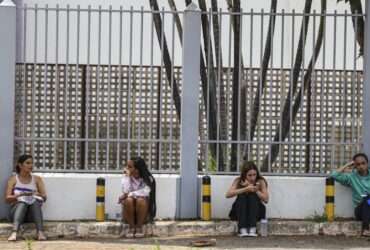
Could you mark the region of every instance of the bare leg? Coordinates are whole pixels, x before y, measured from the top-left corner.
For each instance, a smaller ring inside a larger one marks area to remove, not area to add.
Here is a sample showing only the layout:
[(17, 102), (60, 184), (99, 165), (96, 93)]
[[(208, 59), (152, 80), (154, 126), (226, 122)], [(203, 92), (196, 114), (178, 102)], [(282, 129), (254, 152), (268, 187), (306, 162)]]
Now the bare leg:
[(135, 225), (135, 201), (133, 198), (129, 197), (125, 199), (123, 203), (123, 219), (129, 224), (130, 228), (133, 228)]
[(145, 221), (147, 217), (148, 213), (148, 206), (149, 208), (148, 200), (144, 198), (137, 198), (136, 203), (137, 224), (137, 227), (140, 228), (141, 228)]

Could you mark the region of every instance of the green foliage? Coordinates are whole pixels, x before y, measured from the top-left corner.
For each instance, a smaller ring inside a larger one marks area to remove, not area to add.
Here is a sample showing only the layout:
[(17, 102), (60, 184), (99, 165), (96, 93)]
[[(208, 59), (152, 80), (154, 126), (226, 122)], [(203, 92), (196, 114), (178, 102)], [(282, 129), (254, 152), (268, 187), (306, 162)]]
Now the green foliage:
[(326, 222), (328, 221), (327, 216), (325, 213), (321, 214), (321, 215), (316, 213), (315, 211), (314, 215), (308, 217), (305, 219), (312, 221), (320, 223), (321, 222)]
[(154, 250), (160, 250), (160, 245), (156, 239), (155, 241), (155, 245)]
[(217, 164), (209, 149), (208, 154), (208, 165), (206, 167), (206, 172), (216, 172), (217, 170)]
[(29, 238), (26, 238), (25, 241), (27, 249), (28, 250), (32, 250), (32, 246), (33, 240)]

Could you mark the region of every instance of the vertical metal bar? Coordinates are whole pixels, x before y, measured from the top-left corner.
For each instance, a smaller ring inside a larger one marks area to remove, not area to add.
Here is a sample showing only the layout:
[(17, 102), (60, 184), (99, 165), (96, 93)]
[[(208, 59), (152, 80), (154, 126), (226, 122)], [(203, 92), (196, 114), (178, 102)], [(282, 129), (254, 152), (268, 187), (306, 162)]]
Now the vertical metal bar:
[[(273, 51), (274, 53), (273, 46), (273, 39), (272, 28), (270, 31), (271, 40), (270, 43), (271, 50), (270, 67), (270, 77), (269, 96), (269, 111), (268, 109), (270, 119), (275, 119), (272, 115), (272, 81), (274, 73), (273, 66)], [(268, 148), (269, 152), (268, 153), (268, 172), (272, 173), (271, 172), (272, 167), (271, 160), (271, 144), (270, 144)], [(269, 141), (271, 142), (272, 140), (272, 135), (273, 123), (271, 123), (271, 124), (269, 127)], [(273, 14), (271, 11), (270, 14), (269, 19), (271, 20)], [(274, 27), (275, 25), (275, 19), (274, 21)], [(267, 96), (266, 94), (266, 98), (267, 100)]]
[[(34, 61), (33, 65), (32, 84), (32, 99), (31, 118), (31, 135), (32, 139), (36, 138), (35, 137), (35, 96), (36, 86), (35, 88), (36, 82), (36, 77), (37, 57), (37, 49), (38, 51), (37, 44), (37, 38), (38, 32), (37, 25), (38, 21), (37, 17), (38, 13), (38, 6), (39, 5), (35, 4), (34, 15), (35, 15), (35, 19), (34, 44)], [(33, 157), (36, 157), (35, 152), (35, 148), (34, 141), (32, 140), (31, 144)]]
[(347, 152), (346, 151), (347, 146), (343, 144), (347, 141), (345, 138), (345, 134), (347, 134), (345, 130), (347, 130), (347, 77), (347, 68), (346, 70), (347, 62), (346, 64), (347, 56), (347, 10), (345, 10), (344, 19), (344, 31), (343, 36), (344, 42), (343, 47), (344, 45), (343, 58), (343, 75), (344, 79), (340, 82), (342, 82), (344, 86), (341, 88), (345, 90), (341, 92), (341, 97), (342, 121), (343, 125), (341, 131), (341, 143), (345, 146), (341, 146), (341, 164), (344, 163), (344, 156), (345, 156)]
[[(232, 84), (233, 80), (232, 78), (233, 72), (232, 74), (231, 69), (234, 67), (231, 65), (232, 45), (232, 39), (233, 19), (232, 21), (233, 15), (229, 14), (229, 22), (228, 43), (228, 62), (227, 75), (226, 88), (226, 92), (227, 108), (225, 109), (227, 113), (226, 120), (226, 128), (229, 129), (232, 125), (231, 123), (232, 117), (229, 118), (230, 114), (232, 116), (229, 111), (229, 107), (233, 106), (232, 105), (232, 102), (230, 92), (232, 92)], [(229, 161), (226, 156), (225, 162), (226, 161), (225, 165), (227, 166), (226, 170), (230, 171), (230, 161)], [(224, 150), (228, 150), (229, 145), (226, 144), (226, 149)]]
[(69, 81), (69, 38), (70, 18), (70, 7), (71, 6), (67, 5), (67, 13), (66, 40), (66, 54), (65, 75), (65, 83), (64, 88), (65, 86), (64, 104), (63, 109), (64, 107), (64, 151), (63, 164), (63, 168), (66, 169), (67, 167), (67, 153), (68, 147), (67, 142), (66, 140), (68, 136), (67, 132), (68, 128), (68, 106), (69, 85), (68, 87)]
[[(299, 152), (299, 168), (300, 172), (304, 173), (304, 167), (302, 163), (302, 159), (305, 155), (303, 153), (304, 148), (305, 148), (303, 136), (303, 130), (304, 132), (305, 128), (303, 125), (304, 121), (305, 123), (304, 116), (304, 108), (305, 104), (304, 93), (304, 85), (305, 65), (305, 56), (306, 32), (306, 28), (305, 23), (307, 17), (309, 20), (309, 16), (304, 15), (302, 16), (303, 22), (302, 20), (303, 25), (303, 29), (302, 36), (304, 43), (303, 41), (302, 60), (302, 67), (300, 71), (301, 77), (301, 98), (302, 104), (300, 108), (300, 133), (299, 131), (300, 137), (300, 143), (301, 143), (299, 147), (300, 148)], [(305, 131), (306, 134), (309, 131)], [(307, 107), (307, 102), (306, 104), (306, 109)]]
[[(27, 136), (26, 128), (27, 120), (26, 109), (27, 101), (26, 103), (27, 89), (27, 66), (26, 59), (27, 55), (26, 51), (27, 45), (27, 6), (25, 3), (24, 8), (24, 12), (23, 16), (24, 20), (23, 25), (23, 72), (23, 81), (24, 87), (23, 91), (22, 112), (22, 136), (25, 137)], [(24, 154), (26, 149), (25, 145), (27, 141), (22, 141), (22, 154)]]
[[(233, 15), (229, 14), (229, 22), (228, 43), (228, 66), (227, 70), (226, 93), (226, 103), (227, 105), (225, 109), (227, 113), (226, 120), (226, 128), (228, 129), (233, 125), (231, 124), (232, 116), (230, 119), (229, 116), (230, 116), (229, 107), (232, 107), (232, 101), (230, 97), (230, 91), (232, 91), (232, 76), (231, 69), (233, 68), (231, 64), (232, 46), (232, 38), (233, 20), (232, 22)], [(230, 168), (230, 162), (227, 158), (225, 159), (227, 168), (226, 168), (229, 172)], [(226, 151), (228, 147), (226, 143)], [(210, 46), (207, 48), (211, 48)], [(214, 27), (213, 24), (212, 27)]]
[[(219, 153), (220, 144), (219, 140), (220, 140), (220, 96), (220, 90), (222, 82), (222, 77), (221, 72), (222, 68), (221, 61), (221, 56), (219, 56), (218, 65), (219, 65), (218, 69), (217, 84), (217, 99), (216, 97), (217, 103), (217, 135), (216, 139), (217, 143), (216, 152), (216, 168), (219, 172), (219, 158), (220, 151)], [(221, 51), (222, 29), (222, 9), (220, 9), (218, 14), (219, 18), (219, 45), (218, 51), (219, 55), (221, 55)], [(210, 47), (207, 49), (210, 50)], [(212, 21), (214, 21), (213, 18)]]
[[(123, 10), (123, 6), (120, 6), (119, 19), (119, 70), (119, 75), (118, 90), (119, 94), (118, 103), (118, 111), (117, 109), (118, 118), (117, 139), (121, 139), (121, 123), (122, 97), (122, 46), (122, 22)], [(120, 169), (120, 146), (121, 144), (118, 140), (117, 144), (116, 169)]]
[[(81, 115), (79, 115), (78, 106), (78, 92), (79, 86), (78, 88), (80, 78), (79, 75), (79, 68), (80, 44), (80, 5), (78, 5), (77, 8), (77, 30), (76, 35), (77, 39), (76, 43), (76, 59), (75, 80), (75, 104), (74, 102), (75, 108), (75, 114), (74, 125), (75, 123), (74, 130), (74, 137), (76, 140), (77, 136), (77, 129), (78, 131), (77, 122), (79, 121), (78, 117)], [(77, 146), (78, 142), (74, 140), (74, 166), (76, 170), (77, 168)], [(80, 82), (83, 84), (83, 81)], [(80, 118), (82, 121), (81, 117)]]
[[(214, 71), (210, 67), (209, 63), (207, 63), (207, 86), (206, 101), (207, 103), (206, 108), (209, 110), (206, 110), (206, 114), (207, 132), (207, 139), (211, 138), (210, 137), (209, 135), (210, 133), (210, 123), (209, 119), (210, 107), (210, 87), (209, 89), (210, 82), (211, 70)], [(209, 149), (210, 143), (208, 142), (206, 146), (206, 174), (209, 170)], [(207, 47), (210, 48), (211, 42), (211, 31), (212, 30), (208, 29), (208, 34)], [(209, 17), (208, 17), (210, 21), (209, 23), (213, 23), (213, 11), (210, 7), (209, 12)], [(207, 53), (207, 58), (206, 62), (210, 62), (210, 51), (208, 48)]]
[[(254, 21), (253, 23), (254, 11), (252, 7), (251, 11), (250, 22), (250, 50), (249, 55), (250, 53), (249, 62), (249, 83), (250, 87), (249, 94), (249, 100), (252, 100), (253, 98), (253, 52), (253, 33)], [(250, 157), (252, 150), (252, 144), (249, 143), (248, 146), (248, 156)], [(248, 140), (249, 142), (252, 141), (251, 130), (250, 128), (248, 131)], [(249, 114), (253, 113), (252, 112), (252, 105), (250, 105), (249, 104), (250, 109)], [(251, 124), (249, 124), (249, 129), (251, 126)], [(250, 104), (253, 102), (251, 101), (250, 101)], [(250, 159), (245, 159), (248, 160)]]
[[(99, 112), (100, 104), (100, 94), (101, 74), (101, 22), (102, 8), (100, 4), (98, 13), (99, 17), (98, 34), (98, 60), (97, 71), (96, 92), (96, 129), (95, 127), (96, 133), (96, 139), (100, 139), (100, 119), (99, 115), (100, 111)], [(96, 160), (95, 165), (96, 169), (99, 169), (99, 157), (100, 143), (97, 141), (95, 145), (96, 154), (95, 156)]]
[[(290, 104), (289, 117), (289, 128), (290, 126), (289, 139), (288, 159), (289, 163), (288, 165), (289, 171), (288, 169), (289, 173), (291, 173), (292, 159), (292, 135), (294, 131), (292, 130), (295, 129), (291, 126), (293, 125), (292, 120), (292, 113), (293, 89), (292, 87), (293, 83), (294, 55), (294, 44), (295, 24), (295, 9), (293, 9), (292, 14), (292, 37), (291, 44), (292, 42), (291, 49), (291, 71), (290, 75), (289, 96), (290, 101), (289, 106)], [(293, 148), (295, 148), (294, 144), (293, 143)]]
[[(107, 139), (110, 139), (110, 125), (111, 105), (111, 73), (112, 43), (112, 5), (110, 5), (109, 8), (109, 23), (108, 52), (108, 100), (107, 129), (107, 136), (106, 134)], [(110, 169), (109, 168), (110, 158), (110, 143), (109, 140), (106, 144), (106, 170)]]
[[(264, 105), (263, 102), (262, 97), (263, 99), (262, 92), (262, 72), (263, 52), (263, 43), (264, 35), (263, 37), (264, 27), (264, 9), (261, 9), (261, 15), (260, 13), (261, 18), (260, 35), (260, 61), (259, 80), (259, 94), (258, 92), (260, 102), (260, 106)], [(261, 145), (263, 149), (265, 145), (261, 144), (257, 144), (257, 166), (260, 166), (260, 151)], [(259, 142), (261, 142), (261, 128), (258, 128), (263, 126), (257, 126), (257, 140)], [(262, 125), (262, 118), (260, 121), (260, 125)]]
[[(151, 76), (150, 83), (151, 81), (150, 88), (150, 124), (149, 137), (151, 141), (152, 139), (153, 135), (153, 110), (154, 90), (154, 75), (153, 58), (154, 58), (153, 54), (154, 48), (153, 50), (154, 44), (154, 21), (153, 14), (151, 14), (151, 27), (150, 34), (151, 32), (150, 39), (150, 78)], [(149, 150), (149, 156), (150, 162), (149, 160), (149, 165), (152, 166), (152, 143), (150, 143)]]
[[(55, 55), (55, 77), (56, 81), (55, 94), (56, 99), (55, 110), (55, 127), (54, 129), (55, 133), (54, 137), (59, 137), (59, 113), (60, 103), (59, 86), (60, 82), (59, 75), (59, 67), (58, 63), (59, 59), (59, 4), (57, 4), (56, 7), (56, 34)], [(59, 143), (58, 142), (54, 142), (54, 154), (53, 169), (56, 169), (56, 165), (59, 157), (58, 148)]]
[[(91, 40), (91, 5), (89, 5), (88, 8), (88, 27), (87, 48), (87, 74), (86, 85), (86, 108), (85, 129), (85, 139), (89, 138), (89, 128), (91, 111), (90, 106), (91, 78), (90, 54)], [(89, 142), (88, 139), (85, 143), (85, 158), (84, 162), (85, 164), (84, 169), (88, 169)]]
[[(353, 19), (355, 20), (354, 31), (353, 41), (354, 45), (353, 56), (353, 64), (352, 81), (351, 88), (352, 86), (351, 93), (351, 98), (352, 102), (351, 107), (352, 122), (351, 131), (352, 131), (351, 136), (351, 142), (353, 143), (357, 142), (358, 145), (358, 139), (360, 138), (354, 139), (356, 138), (355, 131), (355, 122), (357, 127), (356, 129), (358, 130), (358, 118), (355, 111), (355, 104), (356, 106), (355, 98), (356, 100), (357, 96), (355, 93), (355, 86), (358, 86), (357, 75), (357, 62), (356, 58), (357, 48), (357, 43), (356, 39), (357, 35), (357, 29), (358, 25), (357, 16)], [(355, 151), (355, 145), (352, 145), (351, 155), (353, 155)], [(354, 14), (357, 15), (357, 9)]]
[(130, 159), (131, 133), (131, 122), (130, 124), (131, 119), (130, 115), (131, 109), (131, 95), (132, 67), (132, 46), (133, 26), (133, 8), (131, 5), (130, 10), (130, 30), (129, 35), (130, 39), (129, 44), (129, 70), (128, 89), (128, 95), (127, 102), (128, 100), (127, 111), (127, 137), (128, 141), (127, 148), (127, 159)]
[[(161, 169), (162, 167), (162, 121), (162, 104), (161, 106), (162, 100), (162, 92), (163, 88), (159, 90), (159, 100), (160, 100), (158, 104), (159, 106), (159, 124), (161, 124), (161, 126), (159, 128), (159, 164), (158, 168)], [(163, 74), (164, 64), (164, 40), (165, 16), (164, 8), (162, 8), (161, 13), (162, 17), (161, 36), (161, 61), (160, 73), (161, 75)], [(161, 80), (164, 78), (160, 77)]]
[(137, 117), (139, 118), (138, 125), (138, 155), (141, 155), (141, 141), (140, 141), (142, 136), (141, 135), (141, 126), (142, 114), (144, 113), (142, 109), (142, 101), (141, 103), (142, 97), (142, 93), (143, 75), (143, 71), (142, 73), (143, 66), (142, 68), (143, 62), (143, 6), (141, 6), (140, 17), (140, 63), (139, 70), (140, 74), (139, 91), (139, 106), (138, 115)]
[[(310, 148), (309, 153), (309, 173), (312, 173), (313, 161), (313, 160), (316, 161), (316, 153), (315, 155), (316, 148), (316, 144), (310, 142), (315, 142), (316, 136), (315, 115), (316, 117), (316, 91), (315, 93), (316, 85), (316, 80), (315, 63), (313, 63), (311, 74), (311, 93), (312, 97), (311, 102), (311, 112), (307, 114), (311, 117), (310, 118), (311, 123), (309, 124), (308, 125), (310, 129), (310, 138), (309, 145), (306, 145)], [(316, 62), (315, 51), (316, 41), (316, 10), (313, 10), (313, 16), (312, 14), (313, 19), (312, 40), (312, 58), (313, 62)], [(311, 124), (315, 124), (312, 127)], [(311, 129), (313, 129), (313, 134), (311, 130)], [(314, 152), (312, 155), (312, 151)]]
[[(327, 120), (325, 116), (324, 118), (324, 107), (327, 112), (327, 106), (328, 100), (324, 94), (324, 78), (326, 75), (325, 69), (326, 67), (326, 62), (325, 58), (326, 50), (326, 20), (324, 23), (323, 31), (322, 52), (322, 67), (321, 72), (320, 93), (320, 142), (324, 142), (324, 130), (323, 125), (327, 123)], [(323, 173), (323, 152), (327, 150), (327, 146), (322, 144), (320, 144), (320, 173)], [(324, 14), (326, 17), (326, 11)], [(322, 149), (325, 148), (325, 150)], [(325, 108), (324, 106), (325, 103)]]
[(241, 114), (240, 110), (241, 104), (240, 106), (241, 92), (241, 86), (242, 82), (241, 81), (241, 77), (243, 73), (241, 65), (242, 61), (242, 41), (242, 32), (243, 24), (242, 26), (243, 18), (243, 10), (244, 9), (240, 8), (240, 14), (239, 12), (240, 17), (239, 22), (239, 48), (238, 55), (239, 53), (238, 68), (239, 72), (238, 79), (238, 117), (237, 122), (238, 120), (237, 129), (237, 138), (238, 142), (237, 147), (237, 165), (236, 167), (239, 172), (240, 158), (240, 133), (241, 127), (240, 129), (241, 119)]
[[(46, 138), (46, 132), (45, 134), (46, 128), (46, 109), (47, 105), (46, 101), (47, 83), (47, 77), (48, 69), (47, 71), (48, 66), (47, 62), (48, 52), (48, 6), (46, 3), (45, 10), (45, 38), (44, 43), (45, 41), (44, 62), (44, 78), (43, 85), (44, 83), (43, 90), (43, 131), (42, 136)], [(46, 152), (46, 148), (45, 144), (47, 143), (49, 144), (49, 143), (44, 141), (43, 144), (42, 169), (46, 169), (45, 168), (46, 159), (45, 161)]]
[[(355, 105), (355, 86), (357, 86), (357, 77), (355, 77), (356, 73), (356, 52), (357, 46), (356, 48), (357, 23), (357, 19), (355, 16), (354, 30), (353, 43), (353, 68), (351, 76), (351, 83), (352, 81), (351, 88), (351, 143), (355, 143), (355, 127), (355, 122), (356, 114), (354, 109)], [(353, 155), (355, 146), (355, 144), (351, 145), (351, 155)], [(357, 10), (355, 10), (355, 15), (357, 14)], [(353, 15), (353, 14), (354, 13), (350, 14)], [(353, 18), (353, 16), (350, 17)]]
[[(172, 141), (173, 137), (173, 106), (174, 106), (173, 102), (173, 98), (170, 98), (170, 125), (169, 136), (170, 140), (169, 151), (169, 155), (170, 159), (169, 160), (169, 164), (170, 170), (174, 170), (173, 165), (172, 167), (173, 149), (173, 145)], [(174, 54), (175, 40), (175, 13), (173, 13), (172, 16), (172, 49), (171, 53), (172, 55), (172, 59), (171, 78), (171, 84), (170, 82), (171, 87), (170, 88), (171, 92), (173, 92), (174, 76), (175, 52)]]
[(335, 9), (334, 13), (334, 17), (333, 44), (333, 60), (332, 64), (333, 70), (333, 81), (332, 85), (333, 87), (332, 94), (331, 98), (333, 103), (332, 107), (333, 111), (332, 124), (333, 131), (332, 142), (332, 149), (331, 162), (331, 166), (335, 165), (334, 164), (334, 158), (335, 144), (334, 146), (335, 140), (335, 115), (335, 106), (336, 94), (335, 96), (336, 88), (336, 83), (337, 85), (336, 78), (336, 71), (335, 73), (336, 65), (336, 41), (337, 21), (337, 12)]
[[(280, 68), (281, 86), (284, 90), (280, 96), (280, 117), (279, 138), (279, 143), (282, 143), (282, 128), (283, 118), (282, 114), (283, 106), (283, 97), (285, 97), (285, 82), (284, 61), (284, 56), (285, 58), (284, 51), (284, 35), (285, 15), (285, 11), (283, 8), (281, 18), (282, 18), (281, 27), (281, 34), (280, 63)], [(284, 144), (280, 144), (281, 149), (281, 153), (279, 158), (279, 162), (278, 173), (279, 171), (280, 173), (283, 162), (284, 154), (284, 149), (285, 145)]]

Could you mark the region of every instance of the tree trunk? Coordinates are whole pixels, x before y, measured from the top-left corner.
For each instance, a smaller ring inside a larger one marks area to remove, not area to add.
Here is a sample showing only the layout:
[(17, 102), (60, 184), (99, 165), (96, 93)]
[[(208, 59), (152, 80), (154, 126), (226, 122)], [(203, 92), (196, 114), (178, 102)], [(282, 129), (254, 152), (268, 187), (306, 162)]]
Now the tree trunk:
[[(216, 72), (221, 71), (221, 78), (222, 80), (223, 69), (222, 49), (221, 45), (220, 36), (220, 26), (218, 16), (218, 9), (217, 0), (211, 0), (211, 4), (213, 15), (212, 14), (213, 22), (213, 33), (215, 48), (215, 52), (217, 69)], [(226, 100), (226, 96), (223, 85), (223, 81), (220, 79), (220, 98), (219, 96), (220, 104), (220, 134), (219, 136), (221, 140), (228, 140), (228, 122), (227, 115), (228, 109)], [(222, 159), (219, 159), (220, 165), (225, 165), (224, 158), (228, 156), (225, 155), (227, 146), (226, 144), (219, 144), (220, 150), (223, 154)], [(217, 80), (218, 75), (214, 78)]]
[[(240, 77), (242, 80), (240, 90), (240, 126), (240, 140), (246, 140), (247, 138), (247, 124), (246, 126), (247, 118), (246, 116), (247, 112), (247, 84), (243, 81), (244, 69), (244, 64), (242, 55), (241, 53), (240, 63), (241, 73), (240, 71), (241, 76)], [(233, 10), (233, 5), (232, 0), (226, 0), (227, 5), (228, 9), (231, 13)], [(234, 20), (235, 19), (231, 19), (233, 30), (234, 31), (240, 27), (236, 27)], [(247, 147), (246, 145), (241, 145), (241, 152), (244, 152)]]
[[(326, 19), (324, 15), (321, 15), (319, 29), (313, 56), (311, 58), (308, 69), (304, 76), (304, 86), (300, 88), (297, 94), (293, 95), (294, 101), (292, 115), (292, 121), (294, 121), (298, 113), (302, 100), (302, 91), (306, 90), (310, 84), (311, 80), (311, 75), (319, 53), (320, 51), (324, 34), (323, 33), (325, 25)], [(290, 92), (289, 90), (283, 111), (283, 115), (282, 124), (279, 125), (275, 131), (274, 142), (284, 141), (286, 137), (290, 131), (291, 127), (289, 126), (291, 117), (290, 116)], [(270, 146), (271, 150), (271, 164), (275, 161), (278, 155), (280, 144), (274, 144)], [(295, 66), (302, 63), (298, 63), (297, 60), (302, 60), (303, 46), (302, 48), (298, 47), (296, 58), (296, 62)], [(265, 157), (262, 168), (262, 171), (266, 171), (268, 169), (268, 165), (270, 156), (269, 154)], [(326, 0), (321, 0), (321, 14), (324, 14), (326, 11)], [(303, 25), (309, 25), (308, 24), (308, 20), (306, 20), (301, 28), (300, 45), (304, 43), (302, 35), (303, 35)], [(312, 5), (306, 1), (305, 13), (310, 13), (310, 8), (307, 4)], [(295, 82), (291, 83), (294, 85), (298, 84), (297, 83), (298, 76), (297, 75)], [(280, 138), (280, 127), (282, 127), (282, 138)], [(306, 26), (305, 33), (307, 33), (307, 26)], [(295, 92), (296, 86), (295, 87), (293, 93)]]
[[(363, 56), (364, 48), (364, 27), (365, 25), (363, 16), (358, 16), (356, 17), (352, 17), (352, 21), (356, 38), (357, 41), (360, 47), (359, 50), (359, 56)], [(350, 5), (351, 13), (353, 14), (362, 15), (363, 13), (361, 0), (350, 0)], [(356, 21), (357, 23), (357, 30), (356, 27)]]
[[(217, 83), (217, 77), (214, 71), (213, 51), (212, 44), (208, 47), (209, 34), (210, 34), (209, 28), (209, 24), (207, 14), (202, 14), (201, 17), (203, 35), (204, 51), (204, 57), (207, 64), (206, 65), (201, 61), (201, 66), (208, 70), (201, 70), (205, 75), (205, 79), (208, 79), (206, 72), (211, 71), (209, 74), (210, 79), (209, 80), (210, 85), (209, 88), (209, 110), (209, 118), (214, 120), (214, 123), (211, 124), (216, 126), (212, 128), (210, 126), (209, 134), (211, 140), (217, 140), (219, 134), (217, 134), (217, 117), (218, 112), (217, 107)], [(219, 166), (218, 171), (225, 171), (224, 156), (224, 145), (217, 143), (218, 144), (211, 143), (210, 148), (213, 156), (216, 161), (217, 157), (217, 149), (218, 151), (218, 162)], [(199, 6), (202, 12), (207, 11), (205, 0), (199, 0)], [(205, 104), (207, 101), (207, 88), (205, 88), (203, 92), (204, 94)], [(210, 54), (208, 62), (208, 53)]]
[[(164, 32), (163, 35), (163, 49), (162, 46), (162, 25), (161, 14), (159, 13), (153, 13), (153, 18), (157, 35), (159, 43), (159, 45), (163, 53), (163, 57), (166, 73), (167, 81), (171, 89), (175, 107), (179, 121), (181, 120), (181, 101), (178, 88), (178, 85), (175, 79), (173, 79), (173, 83), (171, 87), (172, 64), (170, 56), (168, 49), (166, 38)], [(158, 4), (156, 0), (149, 0), (150, 4), (152, 10), (157, 11), (159, 10)]]
[[(307, 92), (307, 100), (306, 119), (306, 123), (305, 125), (306, 129), (305, 142), (308, 143), (310, 142), (311, 138), (311, 106), (312, 96), (311, 98), (312, 92), (312, 82), (311, 79), (308, 83)], [(308, 173), (310, 172), (310, 158), (311, 146), (310, 144), (306, 144), (305, 149), (305, 172)]]
[[(233, 43), (234, 45), (234, 65), (233, 72), (232, 95), (232, 141), (238, 141), (238, 133), (239, 121), (238, 117), (239, 111), (239, 69), (240, 61), (239, 63), (240, 53), (239, 55), (240, 47), (240, 15), (236, 14), (233, 16), (235, 27), (237, 27), (234, 31)], [(230, 170), (234, 172), (237, 168), (238, 162), (237, 163), (238, 155), (238, 144), (234, 142), (231, 146), (231, 151)], [(240, 0), (233, 0), (233, 13), (240, 13)]]
[[(250, 140), (254, 140), (253, 139), (257, 125), (261, 102), (260, 98), (262, 98), (264, 90), (266, 83), (266, 77), (268, 65), (270, 59), (271, 53), (271, 42), (273, 41), (275, 26), (276, 15), (274, 15), (276, 12), (277, 0), (272, 0), (271, 3), (270, 12), (273, 14), (270, 17), (268, 31), (266, 40), (264, 53), (262, 62), (261, 75), (258, 81), (262, 83), (257, 85), (257, 89), (252, 108), (250, 122)], [(244, 157), (247, 161), (249, 158), (248, 151), (249, 153), (249, 145), (245, 148)]]

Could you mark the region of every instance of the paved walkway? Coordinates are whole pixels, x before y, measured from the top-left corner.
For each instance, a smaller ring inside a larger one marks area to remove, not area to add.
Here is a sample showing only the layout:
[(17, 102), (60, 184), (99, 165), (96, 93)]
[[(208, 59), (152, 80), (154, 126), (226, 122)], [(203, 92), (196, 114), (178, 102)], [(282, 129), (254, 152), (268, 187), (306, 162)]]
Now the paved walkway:
[[(197, 249), (189, 247), (192, 240), (203, 238), (179, 237), (172, 237), (168, 238), (150, 238), (138, 240), (132, 239), (115, 239), (67, 240), (57, 240), (42, 242), (32, 242), (29, 249), (26, 241), (21, 241), (14, 243), (9, 243), (4, 239), (0, 239), (0, 249), (3, 250), (77, 250), (121, 250), (125, 249), (130, 250), (142, 249), (147, 250), (165, 250), (174, 249), (178, 250), (187, 249)], [(201, 249), (247, 249), (268, 250), (287, 249), (291, 250), (300, 249), (312, 249), (316, 250), (327, 249), (342, 249), (359, 250), (370, 249), (370, 243), (369, 239), (356, 237), (350, 237), (338, 236), (334, 237), (326, 236), (295, 236), (291, 237), (273, 236), (265, 238), (241, 238), (228, 236), (230, 237), (215, 237), (217, 243), (215, 247)]]

